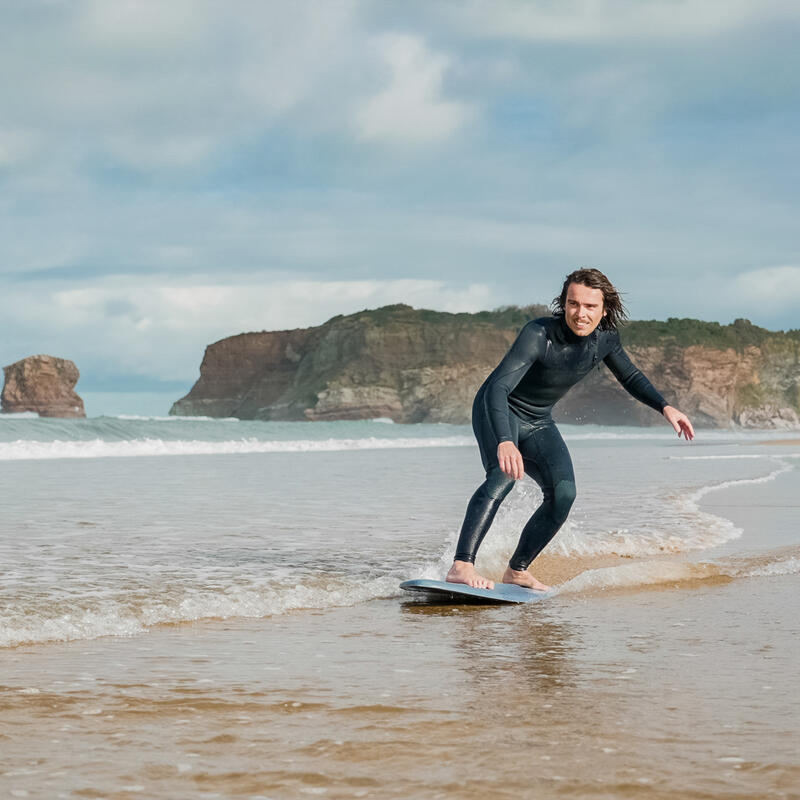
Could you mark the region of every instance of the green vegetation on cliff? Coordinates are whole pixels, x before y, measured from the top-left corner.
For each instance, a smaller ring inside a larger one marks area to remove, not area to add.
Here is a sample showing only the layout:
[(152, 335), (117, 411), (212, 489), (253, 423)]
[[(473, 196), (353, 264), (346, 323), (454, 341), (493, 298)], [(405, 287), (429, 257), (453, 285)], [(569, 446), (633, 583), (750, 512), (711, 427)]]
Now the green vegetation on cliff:
[(747, 319), (738, 319), (727, 325), (688, 318), (670, 318), (666, 321), (629, 321), (622, 330), (622, 337), (626, 345), (637, 346), (661, 346), (672, 343), (678, 344), (684, 347), (697, 345), (723, 349), (731, 348), (739, 352), (750, 346), (761, 347), (769, 340), (778, 338), (786, 341), (800, 344), (800, 331), (775, 332), (754, 325)]
[(378, 326), (405, 321), (444, 326), (450, 326), (454, 324), (470, 326), (477, 324), (488, 324), (500, 329), (521, 328), (530, 320), (551, 313), (545, 305), (532, 305), (521, 307), (512, 305), (503, 307), (490, 311), (452, 313), (427, 309), (417, 309), (405, 304), (396, 304), (373, 309), (368, 309), (348, 316), (338, 315), (324, 323), (329, 326), (345, 319), (360, 322), (369, 322)]
[[(746, 319), (738, 319), (726, 325), (689, 318), (673, 318), (664, 321), (652, 320), (628, 321), (620, 331), (625, 345), (641, 347), (677, 344), (683, 347), (698, 345), (720, 349), (730, 348), (740, 352), (750, 346), (760, 347), (769, 341), (774, 344), (778, 341), (800, 345), (800, 330), (772, 331), (756, 326)], [(404, 304), (395, 304), (372, 310), (365, 310), (345, 317), (340, 315), (329, 320), (326, 326), (345, 319), (381, 326), (402, 321), (415, 322), (443, 326), (457, 325), (471, 327), (478, 324), (487, 324), (500, 329), (522, 328), (529, 320), (551, 314), (549, 308), (541, 303), (524, 306), (509, 305), (490, 311), (454, 313), (415, 308)]]

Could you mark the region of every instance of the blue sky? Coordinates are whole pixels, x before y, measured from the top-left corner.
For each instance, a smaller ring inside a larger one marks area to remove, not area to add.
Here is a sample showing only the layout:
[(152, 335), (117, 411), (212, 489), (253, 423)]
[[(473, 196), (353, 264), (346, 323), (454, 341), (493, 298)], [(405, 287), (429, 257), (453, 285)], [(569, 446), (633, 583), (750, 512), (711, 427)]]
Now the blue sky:
[(726, 322), (742, 316), (771, 329), (800, 328), (800, 144), (800, 6), (792, 0), (603, 0), (430, 2), (197, 0), (8, 0), (0, 8), (0, 252), (3, 306), (2, 365), (40, 351), (73, 359), (83, 373), (78, 390), (188, 387), (196, 377), (205, 345), (233, 333), (317, 325), (331, 316), (396, 302), (453, 311), (550, 301), (565, 273), (579, 266), (601, 267), (625, 293), (633, 319), (690, 316)]

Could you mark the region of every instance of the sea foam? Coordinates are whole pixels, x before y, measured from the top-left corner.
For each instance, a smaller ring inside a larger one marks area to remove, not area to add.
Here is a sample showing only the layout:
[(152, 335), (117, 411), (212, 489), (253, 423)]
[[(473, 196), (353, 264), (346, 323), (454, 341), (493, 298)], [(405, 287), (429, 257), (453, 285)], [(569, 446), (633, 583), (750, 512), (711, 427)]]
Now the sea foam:
[(58, 600), (45, 597), (5, 611), (0, 628), (0, 647), (16, 646), (21, 644), (92, 639), (104, 636), (129, 636), (143, 633), (156, 625), (192, 622), (202, 620), (269, 617), (298, 609), (320, 609), (352, 605), (396, 594), (400, 578), (384, 576), (363, 581), (355, 579), (333, 578), (271, 586), (227, 585), (214, 589), (198, 586), (185, 586), (149, 595), (144, 591), (136, 591), (129, 595), (105, 596), (101, 593), (72, 600), (66, 597)]
[(152, 456), (170, 456), (305, 452), (320, 452), (409, 448), (461, 447), (474, 445), (474, 440), (466, 435), (434, 438), (415, 437), (401, 438), (380, 438), (376, 437), (309, 440), (265, 440), (253, 438), (222, 441), (180, 440), (167, 440), (155, 438), (115, 441), (96, 439), (85, 441), (45, 441), (19, 440), (12, 442), (0, 443), (0, 460), (70, 459), (81, 458), (118, 458)]
[(800, 558), (794, 557), (766, 560), (761, 556), (745, 560), (710, 562), (697, 562), (653, 559), (603, 568), (586, 570), (554, 589), (554, 594), (571, 594), (613, 589), (666, 585), (677, 585), (694, 582), (712, 580), (724, 581), (749, 578), (761, 578), (800, 574)]

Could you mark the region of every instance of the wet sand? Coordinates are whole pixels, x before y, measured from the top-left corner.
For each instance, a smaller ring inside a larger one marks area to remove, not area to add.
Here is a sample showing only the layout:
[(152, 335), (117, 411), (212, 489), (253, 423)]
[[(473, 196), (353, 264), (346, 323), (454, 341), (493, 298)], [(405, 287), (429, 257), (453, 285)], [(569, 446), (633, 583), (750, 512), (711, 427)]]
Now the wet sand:
[(521, 797), (624, 798), (800, 797), (800, 710), (796, 670), (800, 652), (796, 573), (650, 587), (649, 591), (609, 590), (562, 595), (525, 607), (431, 607), (392, 597), (346, 608), (295, 612), (267, 619), (160, 627), (143, 636), (19, 647), (4, 652), (0, 699), (1, 787), (6, 796), (59, 797), (436, 798)]
[[(524, 608), (430, 608), (386, 600), (355, 608), (296, 614), (268, 621), (161, 629), (142, 639), (112, 639), (14, 651), (2, 695), (4, 790), (39, 797), (407, 797), (456, 798), (540, 796), (670, 798), (795, 797), (800, 778), (796, 676), (798, 623), (791, 609), (795, 579), (749, 580), (749, 585), (649, 592), (633, 601), (629, 595), (574, 599)], [(25, 672), (30, 656), (38, 659), (37, 689)]]

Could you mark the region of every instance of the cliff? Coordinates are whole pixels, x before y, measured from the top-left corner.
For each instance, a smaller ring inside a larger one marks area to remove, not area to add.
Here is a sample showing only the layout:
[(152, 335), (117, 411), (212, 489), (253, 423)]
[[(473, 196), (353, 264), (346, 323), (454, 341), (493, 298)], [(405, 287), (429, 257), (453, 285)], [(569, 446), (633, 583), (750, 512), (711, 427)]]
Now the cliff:
[(74, 389), (79, 377), (79, 371), (72, 361), (47, 355), (34, 355), (4, 367), (5, 381), (1, 397), (3, 413), (37, 412), (41, 417), (69, 417), (84, 418), (85, 414), (83, 401)]
[[(396, 305), (334, 318), (318, 327), (288, 331), (249, 333), (229, 337), (207, 347), (197, 382), (188, 395), (174, 403), (170, 414), (274, 420), (358, 419), (388, 417), (398, 422), (468, 422), (474, 392), (503, 355), (527, 320), (549, 313), (543, 305), (471, 314), (449, 314)], [(672, 404), (687, 412), (700, 426), (727, 426), (800, 428), (800, 331), (772, 333), (739, 319), (731, 325), (672, 319), (666, 322), (630, 322), (621, 333), (629, 354)], [(628, 397), (603, 365), (570, 392), (556, 407), (557, 420), (606, 424), (662, 424), (658, 415)]]

